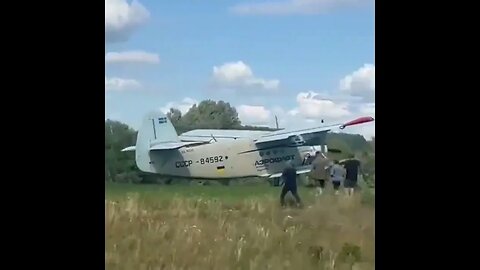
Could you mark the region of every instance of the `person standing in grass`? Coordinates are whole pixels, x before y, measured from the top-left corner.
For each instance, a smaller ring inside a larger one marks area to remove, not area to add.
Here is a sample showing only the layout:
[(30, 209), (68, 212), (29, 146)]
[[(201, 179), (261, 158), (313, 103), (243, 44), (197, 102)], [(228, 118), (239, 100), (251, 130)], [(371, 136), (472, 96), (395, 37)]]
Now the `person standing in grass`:
[(317, 188), (317, 195), (321, 195), (322, 194), (325, 187), (325, 182), (328, 181), (329, 176), (329, 172), (331, 165), (331, 161), (319, 151), (317, 151), (316, 154), (314, 161), (312, 163), (312, 170), (310, 176), (313, 179), (316, 184)]
[(300, 207), (302, 203), (300, 198), (297, 192), (297, 172), (294, 166), (293, 165), (291, 160), (287, 161), (285, 169), (283, 170), (281, 178), (283, 182), (283, 185), (280, 197), (280, 202), (282, 207), (286, 206), (285, 205), (285, 198), (286, 194), (290, 191), (294, 197), (296, 201), (298, 207)]
[(351, 155), (349, 159), (344, 163), (344, 167), (346, 171), (346, 175), (344, 185), (346, 192), (348, 196), (352, 196), (354, 194), (354, 190), (357, 185), (359, 172), (361, 172), (361, 164), (359, 160), (355, 159), (353, 155)]
[(330, 173), (330, 178), (335, 192), (335, 196), (339, 194), (339, 188), (343, 181), (345, 176), (345, 169), (340, 165), (338, 160), (334, 160), (334, 164), (331, 168)]

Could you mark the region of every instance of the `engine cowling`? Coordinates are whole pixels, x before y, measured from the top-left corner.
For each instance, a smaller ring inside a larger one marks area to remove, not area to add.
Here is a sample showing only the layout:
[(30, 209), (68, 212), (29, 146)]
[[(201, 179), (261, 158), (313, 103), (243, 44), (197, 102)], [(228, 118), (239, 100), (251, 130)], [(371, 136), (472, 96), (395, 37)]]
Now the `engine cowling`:
[(305, 144), (305, 141), (301, 135), (293, 135), (295, 136), (290, 136), (289, 139), (289, 144), (293, 146), (299, 146)]

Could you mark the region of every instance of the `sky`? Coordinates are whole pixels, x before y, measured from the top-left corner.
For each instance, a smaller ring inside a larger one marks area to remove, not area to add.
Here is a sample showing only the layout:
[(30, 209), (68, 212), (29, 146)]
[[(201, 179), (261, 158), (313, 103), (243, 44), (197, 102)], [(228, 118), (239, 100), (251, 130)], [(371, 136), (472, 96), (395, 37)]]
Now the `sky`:
[[(206, 99), (223, 100), (235, 107), (243, 124), (275, 127), (275, 115), (281, 128), (301, 128), (328, 124), (341, 123), (363, 116), (375, 117), (374, 0), (237, 0), (211, 1), (189, 0), (105, 0), (105, 119), (119, 120), (137, 130), (144, 114), (152, 110), (168, 111), (170, 107), (179, 108), (184, 114), (194, 104)], [(346, 129), (342, 132), (361, 134), (368, 139), (375, 135), (375, 122)]]

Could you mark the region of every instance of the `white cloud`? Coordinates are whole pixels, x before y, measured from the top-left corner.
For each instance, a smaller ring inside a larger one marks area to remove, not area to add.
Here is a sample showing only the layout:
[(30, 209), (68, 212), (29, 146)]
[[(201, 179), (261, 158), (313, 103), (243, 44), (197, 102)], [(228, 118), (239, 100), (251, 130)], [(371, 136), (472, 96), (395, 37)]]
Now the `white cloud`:
[(180, 102), (175, 102), (173, 101), (169, 102), (164, 106), (160, 108), (161, 111), (166, 114), (167, 113), (170, 111), (170, 108), (175, 108), (181, 111), (182, 115), (186, 114), (191, 107), (195, 104), (198, 104), (198, 101), (194, 99), (187, 97)]
[[(270, 110), (273, 114), (278, 116), (279, 127), (289, 129), (300, 129), (308, 127), (342, 123), (364, 116), (370, 116), (375, 117), (375, 103), (370, 103), (368, 104), (362, 104), (358, 106), (352, 106), (348, 103), (348, 108), (352, 107), (348, 113), (348, 114), (338, 118), (339, 115), (328, 115), (324, 117), (308, 118), (301, 113), (299, 107), (291, 110), (285, 110), (281, 107), (277, 106), (270, 108), (266, 108), (266, 110)], [(375, 135), (375, 122), (371, 122), (355, 126), (348, 127), (343, 130), (336, 129), (331, 132), (341, 132), (353, 134), (359, 134), (368, 139)], [(273, 119), (270, 126), (274, 127), (275, 123)], [(339, 105), (336, 101), (332, 101), (333, 103)], [(321, 119), (324, 119), (324, 123), (321, 123)]]
[(279, 86), (279, 80), (274, 79), (270, 80), (255, 77), (251, 68), (242, 61), (232, 62), (226, 63), (220, 66), (213, 66), (213, 79), (217, 86), (222, 88), (245, 89), (277, 90)]
[(365, 64), (365, 65), (352, 73), (348, 75), (340, 81), (340, 90), (346, 93), (348, 93), (354, 96), (358, 96), (363, 98), (367, 101), (375, 101), (375, 66), (371, 64)]
[(271, 120), (272, 115), (271, 111), (267, 109), (263, 106), (241, 105), (236, 107), (236, 109), (239, 115), (240, 121), (241, 119), (242, 124), (253, 125), (264, 125), (270, 123), (272, 119)]
[(298, 107), (294, 109), (289, 112), (290, 115), (296, 115), (298, 114), (308, 119), (338, 119), (347, 116), (351, 114), (348, 108), (348, 103), (337, 103), (330, 99), (321, 98), (320, 94), (312, 91), (308, 92), (300, 92), (297, 96), (296, 100), (297, 100)]
[(127, 41), (133, 33), (133, 32), (146, 23), (150, 16), (149, 11), (141, 4), (137, 0), (133, 0), (130, 4), (125, 0), (105, 0), (105, 41), (108, 43)]
[(107, 64), (126, 63), (137, 63), (156, 64), (160, 62), (159, 56), (157, 54), (140, 51), (126, 51), (122, 52), (108, 52), (105, 56), (105, 61)]
[(121, 91), (137, 89), (142, 86), (141, 85), (138, 81), (137, 81), (133, 79), (113, 78), (109, 78), (105, 77), (105, 91)]
[(245, 15), (278, 15), (301, 14), (317, 14), (327, 12), (337, 8), (356, 6), (357, 5), (372, 2), (371, 0), (280, 0), (278, 1), (271, 1), (259, 3), (246, 3), (235, 5), (230, 9), (235, 13)]
[(359, 110), (361, 114), (365, 114), (365, 116), (370, 116), (375, 117), (375, 103), (365, 103), (360, 106), (360, 110)]

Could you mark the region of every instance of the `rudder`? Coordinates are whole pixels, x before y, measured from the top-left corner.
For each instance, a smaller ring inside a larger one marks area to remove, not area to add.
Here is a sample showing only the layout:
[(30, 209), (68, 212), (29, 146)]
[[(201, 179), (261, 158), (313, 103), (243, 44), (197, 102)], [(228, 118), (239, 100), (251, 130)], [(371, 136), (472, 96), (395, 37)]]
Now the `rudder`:
[(146, 114), (143, 119), (141, 126), (138, 132), (135, 150), (136, 152), (136, 164), (139, 169), (146, 172), (155, 172), (155, 170), (151, 163), (149, 152), (152, 144), (174, 142), (179, 142), (180, 140), (174, 127), (170, 120), (166, 115), (159, 111), (153, 111)]

